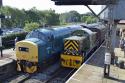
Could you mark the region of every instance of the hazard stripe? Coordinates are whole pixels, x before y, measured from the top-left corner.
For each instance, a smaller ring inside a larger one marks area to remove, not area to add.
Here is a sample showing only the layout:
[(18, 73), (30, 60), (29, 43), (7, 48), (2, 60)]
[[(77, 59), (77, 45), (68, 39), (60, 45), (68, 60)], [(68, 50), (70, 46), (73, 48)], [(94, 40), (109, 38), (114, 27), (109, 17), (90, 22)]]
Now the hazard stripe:
[(73, 46), (70, 46), (69, 48), (70, 50), (74, 50)]
[(64, 44), (64, 47), (67, 46), (67, 45), (70, 41), (71, 40), (66, 40)]
[(78, 50), (79, 52), (79, 42), (74, 40), (65, 40), (64, 46), (65, 52), (64, 53), (68, 55), (79, 55)]
[(70, 47), (74, 48), (71, 50), (77, 50), (78, 52), (78, 49), (72, 42), (68, 44), (65, 48), (66, 49), (70, 49)]
[(79, 46), (77, 41), (73, 41), (73, 42), (77, 47), (78, 49), (78, 45)]
[(72, 47), (75, 49), (72, 49), (78, 51), (78, 44), (74, 41), (75, 42), (71, 41), (68, 45), (64, 47), (64, 49), (68, 49)]

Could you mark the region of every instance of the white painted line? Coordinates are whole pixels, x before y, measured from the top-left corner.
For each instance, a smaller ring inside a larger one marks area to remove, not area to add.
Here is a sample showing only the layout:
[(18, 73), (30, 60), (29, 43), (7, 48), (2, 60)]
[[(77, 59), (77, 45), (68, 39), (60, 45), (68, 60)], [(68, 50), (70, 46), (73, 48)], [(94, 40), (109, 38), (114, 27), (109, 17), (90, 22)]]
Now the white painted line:
[(74, 79), (76, 79), (72, 77), (75, 76), (78, 71), (84, 66), (85, 66), (85, 65), (94, 55), (102, 46), (105, 42), (105, 40), (98, 49), (87, 59), (77, 71), (65, 82), (67, 83), (73, 78)]
[(72, 79), (79, 82), (80, 82), (80, 80), (73, 78)]

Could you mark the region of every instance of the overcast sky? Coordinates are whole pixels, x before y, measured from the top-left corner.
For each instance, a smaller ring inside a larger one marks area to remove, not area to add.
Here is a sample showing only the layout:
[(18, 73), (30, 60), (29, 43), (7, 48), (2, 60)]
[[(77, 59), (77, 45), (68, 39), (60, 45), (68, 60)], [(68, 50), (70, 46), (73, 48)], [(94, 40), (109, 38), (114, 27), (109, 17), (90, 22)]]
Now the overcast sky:
[[(3, 4), (5, 7), (5, 5), (18, 8), (20, 9), (24, 9), (23, 8), (27, 10), (33, 7), (35, 7), (40, 10), (46, 10), (50, 9), (50, 8), (55, 10), (57, 12), (55, 13), (60, 13), (67, 12), (73, 10), (75, 10), (79, 12), (80, 13), (85, 13), (90, 11), (84, 6), (57, 6), (53, 4), (55, 3), (50, 0), (3, 0)], [(99, 6), (91, 6), (91, 7), (97, 14), (101, 9), (101, 7)]]

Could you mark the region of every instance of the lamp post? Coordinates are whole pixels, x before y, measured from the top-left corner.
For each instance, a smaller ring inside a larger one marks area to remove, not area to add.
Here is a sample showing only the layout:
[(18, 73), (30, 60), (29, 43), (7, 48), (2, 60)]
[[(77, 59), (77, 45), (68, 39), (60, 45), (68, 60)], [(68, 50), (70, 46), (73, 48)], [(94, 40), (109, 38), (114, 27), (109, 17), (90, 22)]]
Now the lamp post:
[(0, 45), (1, 57), (3, 57), (2, 48), (2, 32), (3, 34), (2, 27), (2, 21), (1, 23), (2, 19), (11, 19), (11, 16), (6, 16), (2, 14), (0, 14)]
[[(2, 27), (2, 19), (9, 18), (10, 20), (11, 16), (6, 16), (4, 15), (0, 12), (0, 45), (1, 57), (3, 57), (2, 48), (2, 32), (3, 34)], [(3, 4), (2, 5), (2, 0), (0, 0), (0, 9), (1, 11), (1, 8)]]

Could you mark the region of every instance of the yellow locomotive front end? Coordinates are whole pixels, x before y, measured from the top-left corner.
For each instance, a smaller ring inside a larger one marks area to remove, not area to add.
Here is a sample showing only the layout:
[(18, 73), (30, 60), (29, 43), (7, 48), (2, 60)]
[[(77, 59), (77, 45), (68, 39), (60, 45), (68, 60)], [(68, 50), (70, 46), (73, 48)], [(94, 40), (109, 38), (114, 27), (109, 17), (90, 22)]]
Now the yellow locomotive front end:
[(85, 46), (83, 44), (85, 43), (83, 43), (85, 39), (85, 37), (71, 36), (73, 37), (65, 38), (64, 41), (64, 51), (61, 55), (61, 65), (64, 67), (75, 68), (79, 68), (82, 64), (84, 61), (84, 60), (83, 46)]
[(33, 73), (37, 71), (38, 57), (38, 47), (35, 43), (25, 40), (21, 41), (16, 43), (16, 50), (17, 64), (17, 69), (18, 71), (22, 71), (30, 73)]

